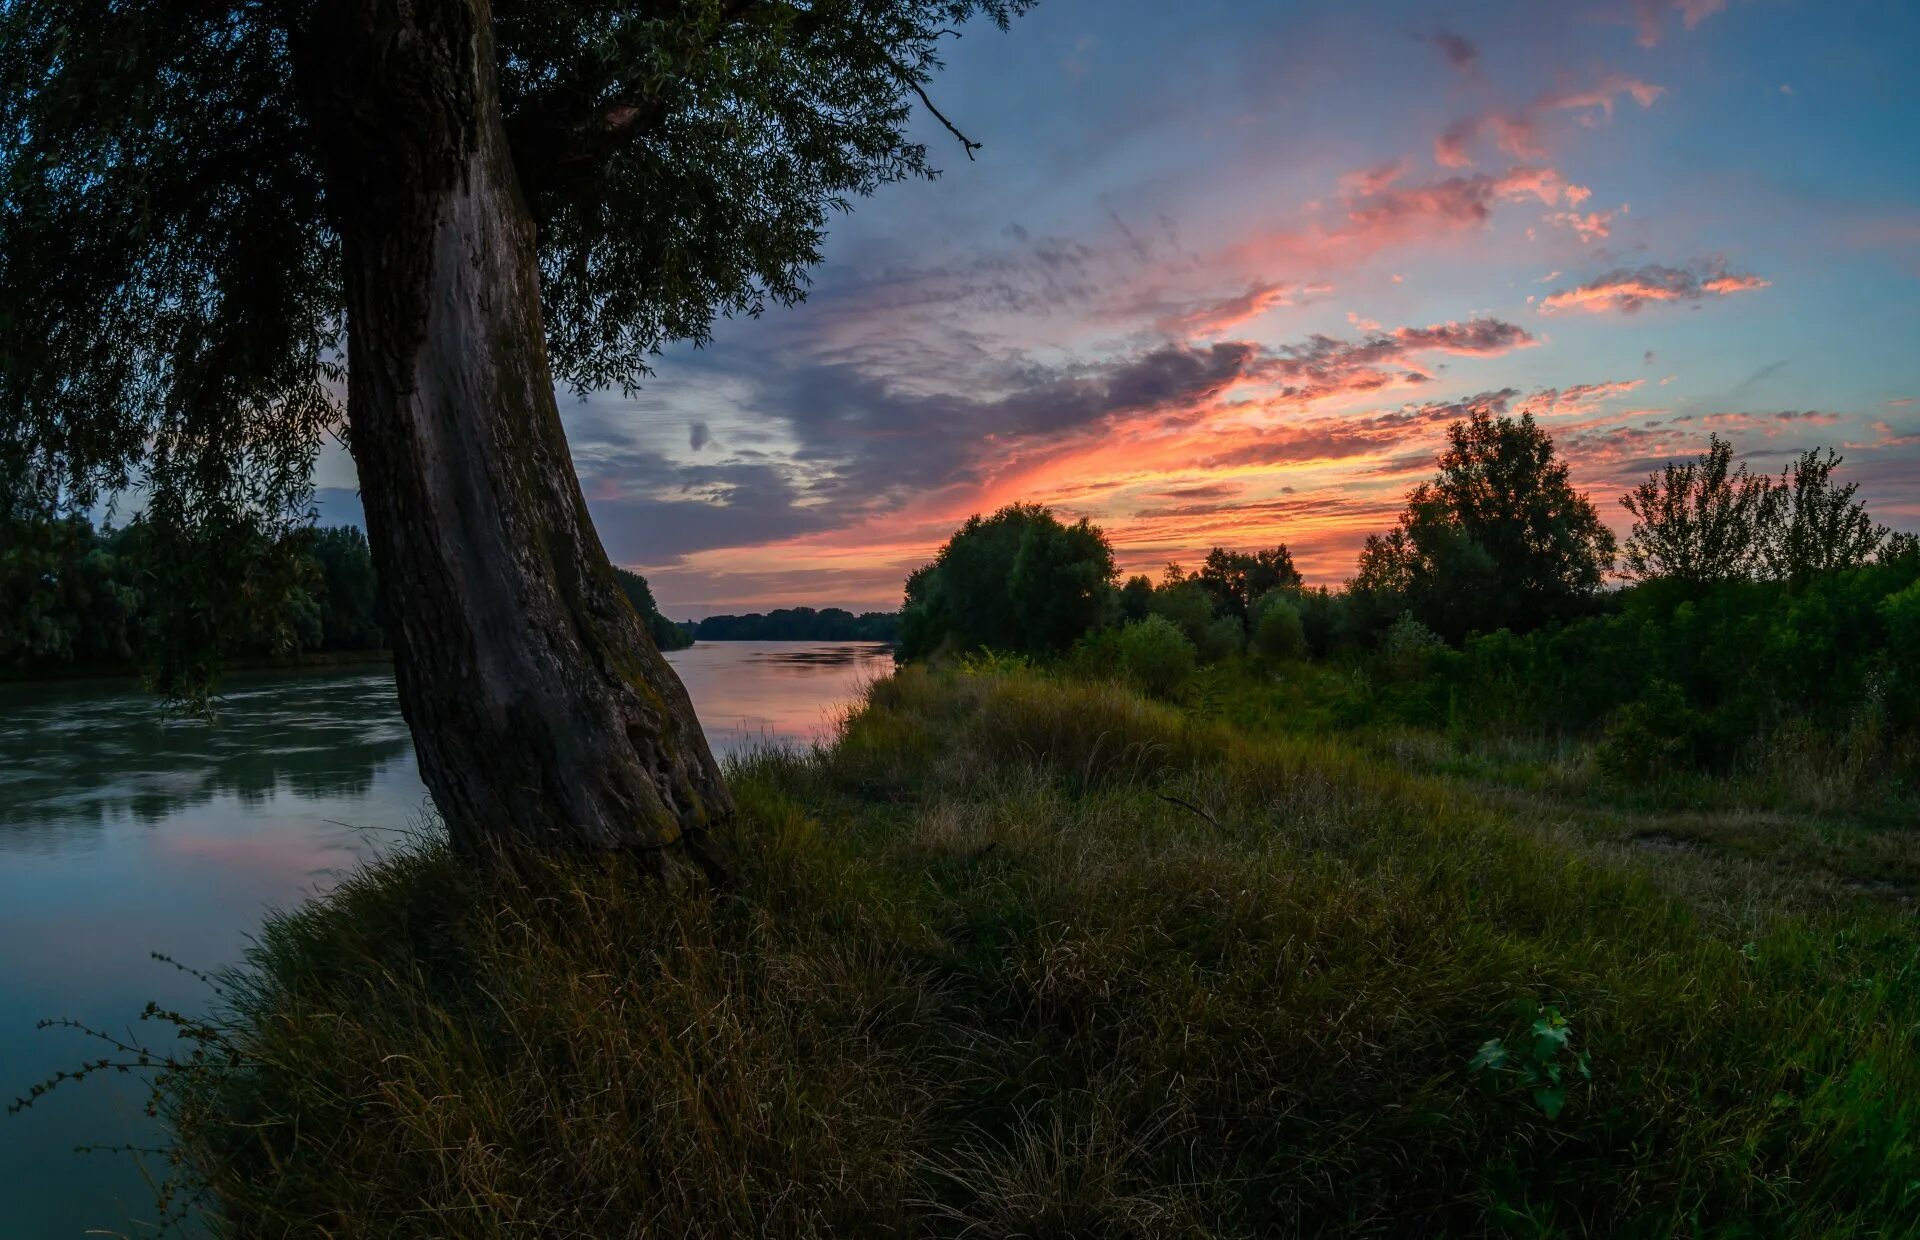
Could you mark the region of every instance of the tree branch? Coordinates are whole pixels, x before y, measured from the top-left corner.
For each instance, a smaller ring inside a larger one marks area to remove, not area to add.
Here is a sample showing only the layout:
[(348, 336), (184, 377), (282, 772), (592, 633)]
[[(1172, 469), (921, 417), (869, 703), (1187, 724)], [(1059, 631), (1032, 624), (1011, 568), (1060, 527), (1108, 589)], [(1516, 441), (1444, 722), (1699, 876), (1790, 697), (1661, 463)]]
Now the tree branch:
[(934, 104), (922, 85), (911, 78), (907, 78), (907, 84), (918, 96), (925, 107), (962, 145), (970, 161), (974, 158), (973, 152), (982, 147), (982, 143), (971, 140), (950, 121)]

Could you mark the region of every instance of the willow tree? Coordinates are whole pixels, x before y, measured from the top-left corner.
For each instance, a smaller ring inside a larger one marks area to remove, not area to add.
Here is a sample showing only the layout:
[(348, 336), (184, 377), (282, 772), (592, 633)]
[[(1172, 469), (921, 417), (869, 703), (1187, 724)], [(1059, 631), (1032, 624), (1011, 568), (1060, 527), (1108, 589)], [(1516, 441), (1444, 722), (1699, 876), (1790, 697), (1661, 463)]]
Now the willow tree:
[(395, 649), (400, 698), (427, 783), (455, 841), (640, 850), (667, 869), (709, 859), (708, 832), (731, 804), (684, 691), (620, 589), (589, 519), (562, 430), (554, 388), (632, 387), (663, 341), (704, 338), (715, 316), (799, 298), (831, 210), (890, 181), (932, 174), (926, 149), (905, 136), (914, 107), (926, 107), (940, 39), (974, 16), (1003, 26), (1024, 0), (0, 0), (0, 500), (76, 505), (137, 485), (150, 523), (212, 552), (202, 609), (220, 614), (218, 551), (300, 518), (320, 437), (338, 431), (354, 457)]

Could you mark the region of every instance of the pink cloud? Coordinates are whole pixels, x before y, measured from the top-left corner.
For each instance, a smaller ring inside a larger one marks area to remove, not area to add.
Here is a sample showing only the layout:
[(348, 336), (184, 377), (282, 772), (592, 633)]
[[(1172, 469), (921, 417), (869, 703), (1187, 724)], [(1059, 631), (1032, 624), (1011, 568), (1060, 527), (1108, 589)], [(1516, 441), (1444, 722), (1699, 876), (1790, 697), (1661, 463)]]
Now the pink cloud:
[(1404, 160), (1394, 160), (1374, 167), (1351, 171), (1341, 176), (1338, 183), (1340, 196), (1344, 198), (1360, 198), (1379, 193), (1404, 175), (1406, 168)]
[(1306, 284), (1279, 283), (1253, 286), (1240, 293), (1215, 301), (1188, 307), (1157, 321), (1155, 327), (1165, 334), (1177, 337), (1204, 337), (1218, 335), (1234, 329), (1274, 309), (1295, 305), (1302, 297), (1331, 291), (1331, 285), (1320, 283)]
[(1631, 379), (1572, 385), (1563, 389), (1551, 388), (1540, 389), (1527, 397), (1523, 408), (1542, 415), (1592, 415), (1599, 406), (1612, 398), (1632, 392), (1643, 386), (1644, 379)]
[(1541, 160), (1549, 154), (1540, 129), (1546, 114), (1553, 112), (1577, 112), (1583, 124), (1590, 126), (1612, 119), (1618, 98), (1629, 97), (1643, 109), (1651, 106), (1665, 91), (1664, 87), (1616, 73), (1585, 89), (1546, 92), (1516, 111), (1490, 111), (1453, 122), (1434, 142), (1434, 161), (1444, 168), (1464, 168), (1472, 165), (1471, 144), (1483, 135), (1491, 136), (1499, 150), (1518, 159)]
[(1586, 284), (1549, 294), (1540, 304), (1542, 312), (1635, 313), (1650, 304), (1684, 302), (1697, 304), (1710, 296), (1722, 296), (1769, 287), (1770, 282), (1755, 275), (1729, 273), (1720, 260), (1677, 267), (1655, 264), (1613, 270)]
[(1549, 222), (1560, 224), (1572, 229), (1584, 243), (1609, 237), (1614, 214), (1610, 211), (1597, 211), (1583, 214), (1576, 212), (1555, 212), (1546, 217)]
[(1709, 17), (1726, 10), (1728, 0), (1633, 0), (1633, 20), (1640, 45), (1649, 48), (1657, 46), (1664, 36), (1668, 17), (1677, 10), (1681, 16), (1684, 29), (1691, 31)]

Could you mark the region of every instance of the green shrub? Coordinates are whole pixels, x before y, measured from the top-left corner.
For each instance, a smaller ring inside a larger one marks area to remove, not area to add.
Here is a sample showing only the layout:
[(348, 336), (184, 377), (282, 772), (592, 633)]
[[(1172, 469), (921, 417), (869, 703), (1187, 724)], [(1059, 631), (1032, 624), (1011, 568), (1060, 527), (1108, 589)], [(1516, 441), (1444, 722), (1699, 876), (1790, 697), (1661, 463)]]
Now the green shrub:
[(1291, 660), (1303, 657), (1307, 652), (1307, 640), (1301, 611), (1284, 595), (1270, 594), (1256, 608), (1252, 645), (1258, 653), (1270, 659)]
[(1624, 779), (1646, 779), (1668, 774), (1690, 763), (1701, 723), (1678, 686), (1666, 680), (1655, 680), (1642, 698), (1624, 706), (1610, 726), (1596, 755), (1601, 768), (1609, 774)]
[(1381, 644), (1380, 663), (1389, 676), (1402, 680), (1416, 679), (1424, 672), (1431, 657), (1444, 648), (1443, 639), (1409, 613), (1404, 613), (1387, 629)]
[(1197, 661), (1195, 647), (1173, 623), (1161, 615), (1156, 615), (1121, 630), (1119, 644), (1123, 665), (1128, 676), (1145, 691), (1157, 697), (1170, 697), (1193, 672)]
[(1231, 616), (1219, 616), (1207, 624), (1201, 631), (1199, 638), (1195, 643), (1197, 654), (1201, 662), (1208, 664), (1220, 663), (1244, 652), (1246, 645), (1246, 634), (1239, 620)]
[(1170, 621), (1197, 649), (1204, 643), (1206, 630), (1214, 618), (1214, 603), (1212, 597), (1197, 582), (1183, 582), (1164, 584), (1155, 590), (1150, 603), (1151, 613)]

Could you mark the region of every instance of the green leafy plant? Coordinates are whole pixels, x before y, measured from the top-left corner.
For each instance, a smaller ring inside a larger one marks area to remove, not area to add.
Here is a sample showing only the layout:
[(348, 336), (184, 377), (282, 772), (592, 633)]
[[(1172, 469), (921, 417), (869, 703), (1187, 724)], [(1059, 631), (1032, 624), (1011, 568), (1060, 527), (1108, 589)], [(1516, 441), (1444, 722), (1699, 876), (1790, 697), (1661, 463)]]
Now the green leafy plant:
[(966, 676), (995, 676), (1026, 669), (1031, 666), (1031, 660), (1024, 654), (1001, 651), (987, 648), (961, 654), (956, 662), (957, 671)]
[(1567, 1072), (1569, 1066), (1583, 1081), (1593, 1079), (1589, 1055), (1572, 1047), (1572, 1025), (1554, 1005), (1542, 1006), (1519, 1049), (1509, 1047), (1503, 1038), (1492, 1038), (1483, 1043), (1467, 1065), (1469, 1070), (1489, 1092), (1526, 1091), (1548, 1120), (1556, 1119), (1564, 1107), (1568, 1085)]

